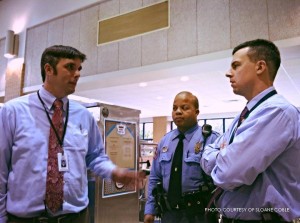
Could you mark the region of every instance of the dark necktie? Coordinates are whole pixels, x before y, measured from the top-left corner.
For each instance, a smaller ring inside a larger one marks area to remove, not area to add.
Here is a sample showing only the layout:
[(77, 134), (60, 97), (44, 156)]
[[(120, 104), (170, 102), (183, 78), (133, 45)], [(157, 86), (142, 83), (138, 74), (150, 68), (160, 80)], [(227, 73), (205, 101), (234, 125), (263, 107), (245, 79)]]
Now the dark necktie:
[[(241, 124), (247, 117), (249, 115), (249, 111), (246, 105), (245, 107), (241, 113), (239, 118), (237, 126), (234, 131), (231, 137), (229, 144), (233, 141), (234, 136), (237, 129)], [(214, 192), (207, 206), (209, 208), (210, 208), (215, 200), (220, 197), (223, 191), (223, 189), (219, 187), (217, 187)]]
[(245, 107), (240, 115), (239, 120), (237, 125), (237, 129), (241, 124), (247, 117), (249, 113), (249, 111), (246, 105)]
[(170, 203), (171, 207), (175, 207), (178, 203), (180, 203), (182, 192), (182, 167), (183, 147), (183, 139), (185, 138), (183, 134), (180, 134), (178, 137), (179, 139), (174, 155), (172, 163), (172, 167), (171, 172), (169, 184), (168, 195), (168, 199)]
[(249, 114), (249, 111), (246, 105), (245, 107), (240, 115), (238, 122), (238, 123), (232, 134), (230, 139), (229, 144), (231, 144), (233, 140), (238, 127), (240, 126), (242, 122), (246, 119)]
[(62, 146), (61, 146), (57, 137), (62, 138), (63, 130), (63, 109), (62, 111), (63, 101), (56, 99), (53, 105), (54, 109), (54, 114), (53, 112), (52, 120), (53, 126), (50, 126), (49, 146), (48, 151), (47, 179), (46, 182), (46, 192), (45, 203), (49, 210), (54, 213), (61, 209), (63, 201), (63, 175), (58, 169), (58, 159), (57, 154), (63, 152)]

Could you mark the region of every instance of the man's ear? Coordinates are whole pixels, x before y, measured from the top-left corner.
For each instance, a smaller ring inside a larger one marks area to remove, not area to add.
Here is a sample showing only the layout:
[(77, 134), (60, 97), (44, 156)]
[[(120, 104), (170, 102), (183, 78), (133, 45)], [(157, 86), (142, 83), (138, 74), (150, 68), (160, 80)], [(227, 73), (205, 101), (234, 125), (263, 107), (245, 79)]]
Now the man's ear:
[(53, 69), (51, 65), (48, 63), (47, 62), (44, 66), (44, 68), (46, 75), (49, 74), (53, 73)]
[(259, 74), (261, 74), (266, 70), (267, 66), (266, 62), (263, 60), (261, 60), (256, 63), (256, 68), (257, 74), (261, 75)]

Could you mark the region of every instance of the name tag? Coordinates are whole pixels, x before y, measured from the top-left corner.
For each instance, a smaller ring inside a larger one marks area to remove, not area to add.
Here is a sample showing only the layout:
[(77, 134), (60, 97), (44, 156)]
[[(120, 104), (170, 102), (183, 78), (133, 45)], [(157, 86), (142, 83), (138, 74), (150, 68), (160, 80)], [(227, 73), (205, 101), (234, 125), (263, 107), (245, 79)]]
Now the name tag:
[(69, 171), (68, 158), (66, 153), (62, 154), (63, 153), (59, 153), (57, 154), (58, 160), (58, 168), (60, 172), (64, 172)]

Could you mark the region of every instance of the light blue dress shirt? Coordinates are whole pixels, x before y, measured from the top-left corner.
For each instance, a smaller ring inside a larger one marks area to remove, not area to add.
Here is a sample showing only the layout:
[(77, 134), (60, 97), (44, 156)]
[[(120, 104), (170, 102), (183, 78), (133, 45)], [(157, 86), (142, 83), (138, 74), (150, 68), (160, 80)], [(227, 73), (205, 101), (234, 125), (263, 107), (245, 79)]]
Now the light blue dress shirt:
[[(171, 170), (172, 162), (172, 158), (179, 140), (178, 136), (180, 133), (178, 129), (175, 129), (165, 135), (159, 143), (157, 150), (157, 154), (152, 163), (151, 171), (149, 177), (148, 193), (147, 202), (145, 208), (145, 214), (155, 215), (155, 199), (152, 195), (152, 191), (156, 186), (158, 182), (163, 182), (163, 188), (166, 193), (168, 192)], [(202, 152), (195, 152), (195, 145), (189, 145), (192, 138), (199, 128), (201, 132), (201, 126), (196, 125), (196, 126), (184, 133), (185, 137), (183, 141), (184, 145), (183, 157), (182, 176), (182, 192), (194, 191), (199, 190), (199, 186), (203, 184), (202, 170), (200, 166), (200, 159)], [(219, 135), (219, 134), (213, 131), (211, 135), (207, 139), (206, 144), (213, 143)], [(197, 142), (203, 143), (204, 138), (201, 133)]]
[[(205, 172), (211, 175), (216, 185), (225, 190), (216, 202), (216, 206), (221, 213), (228, 218), (248, 220), (261, 220), (263, 212), (272, 211), (276, 212), (288, 222), (300, 216), (300, 170), (299, 166), (300, 154), (300, 112), (284, 98), (277, 93), (255, 108), (234, 133), (239, 117), (236, 117), (227, 131), (213, 144), (207, 146), (204, 151), (201, 161), (201, 166)], [(270, 87), (248, 102), (247, 106), (249, 110), (262, 98), (275, 88)], [(228, 143), (232, 134), (235, 134), (233, 141), (229, 146)]]
[[(37, 92), (32, 94), (20, 97), (7, 102), (0, 111), (0, 223), (5, 223), (7, 218), (7, 212), (20, 217), (31, 217), (38, 216), (45, 208), (44, 204), (46, 183), (48, 150), (50, 125), (43, 106), (38, 98)], [(115, 166), (109, 159), (104, 150), (103, 143), (97, 124), (93, 117), (88, 110), (81, 105), (73, 101), (63, 98), (64, 107), (64, 115), (66, 115), (67, 103), (69, 101), (69, 119), (67, 125), (66, 132), (63, 144), (64, 153), (67, 154), (69, 165), (69, 171), (64, 173), (64, 197), (63, 210), (56, 213), (56, 215), (79, 212), (88, 206), (87, 168), (91, 169), (95, 174), (105, 178), (109, 178)], [(39, 93), (51, 118), (53, 113), (52, 104), (56, 98), (42, 87)]]

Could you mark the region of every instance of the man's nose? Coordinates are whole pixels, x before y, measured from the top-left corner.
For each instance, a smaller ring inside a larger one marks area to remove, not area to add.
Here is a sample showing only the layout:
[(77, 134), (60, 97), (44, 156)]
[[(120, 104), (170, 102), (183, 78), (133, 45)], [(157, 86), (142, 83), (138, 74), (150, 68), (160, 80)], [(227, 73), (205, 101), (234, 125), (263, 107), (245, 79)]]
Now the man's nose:
[(74, 76), (78, 78), (80, 77), (80, 72), (81, 71), (77, 70), (76, 69), (75, 74)]
[(225, 72), (225, 76), (229, 78), (232, 76), (231, 70), (227, 70), (229, 71)]
[(177, 108), (175, 112), (176, 114), (181, 113), (182, 113), (181, 108)]

